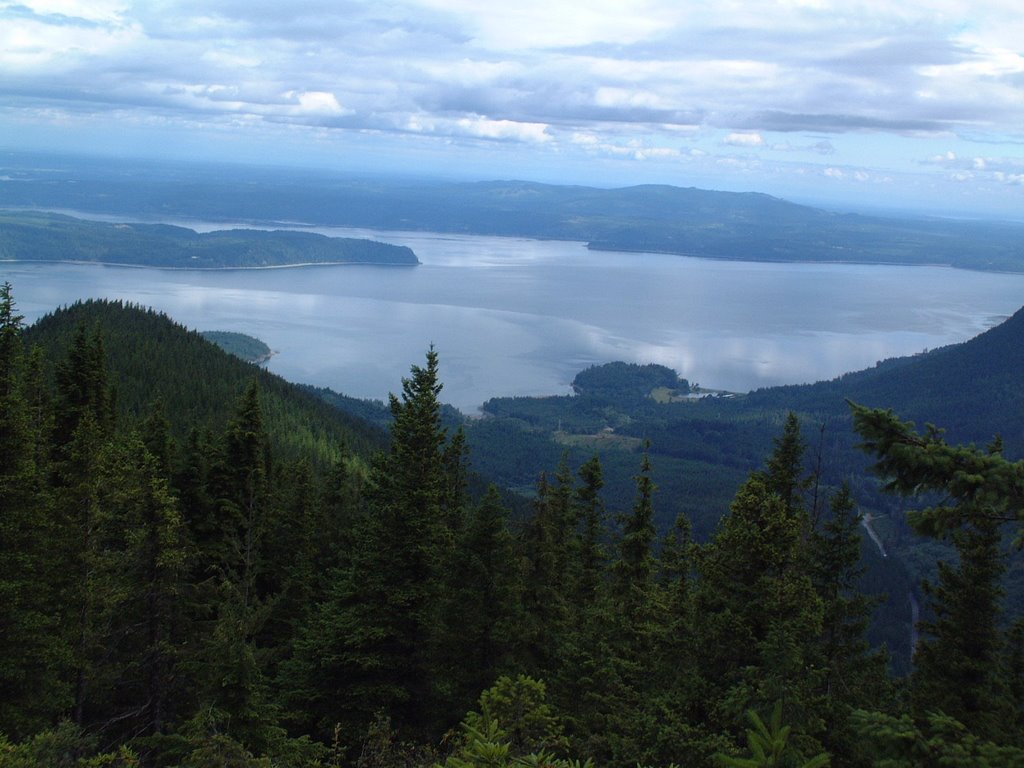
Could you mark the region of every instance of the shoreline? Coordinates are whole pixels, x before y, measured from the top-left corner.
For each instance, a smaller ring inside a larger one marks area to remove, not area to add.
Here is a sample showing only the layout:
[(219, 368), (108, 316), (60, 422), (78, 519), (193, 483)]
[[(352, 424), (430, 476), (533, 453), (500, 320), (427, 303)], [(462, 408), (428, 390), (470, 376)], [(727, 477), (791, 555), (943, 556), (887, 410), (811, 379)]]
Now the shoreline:
[(359, 261), (317, 262), (303, 262), (273, 265), (247, 266), (204, 267), (196, 266), (176, 266), (141, 264), (68, 259), (64, 260), (36, 259), (0, 259), (0, 264), (60, 264), (84, 266), (98, 266), (143, 269), (156, 269), (168, 271), (197, 271), (204, 272), (254, 270), (267, 270), (327, 266), (365, 266), (398, 267), (412, 268), (422, 266), (422, 262), (409, 263)]
[[(721, 262), (742, 263), (941, 268), (988, 274), (1024, 275), (1024, 264), (1020, 269), (986, 268), (979, 266), (962, 266), (947, 262), (913, 261), (891, 261), (860, 259), (823, 259), (749, 258), (665, 249), (620, 246), (612, 247), (601, 242), (569, 238), (414, 229), (404, 230), (380, 230), (352, 225), (291, 221), (274, 221), (226, 219), (222, 221), (184, 217), (176, 219), (100, 213), (61, 208), (14, 206), (2, 210), (50, 213), (105, 223), (163, 224), (190, 229), (198, 234), (214, 231), (229, 231), (236, 229), (261, 231), (308, 232), (321, 228), (346, 229), (373, 235), (325, 235), (329, 237), (342, 237), (371, 240), (392, 245), (375, 237), (395, 234), (488, 237), (527, 241), (581, 243), (587, 251), (611, 253), (665, 255)], [(99, 264), (105, 266), (146, 267), (157, 269), (209, 271), (247, 269), (275, 269), (296, 267), (360, 265), (367, 266), (419, 266), (423, 263), (414, 255), (416, 263), (348, 261), (328, 262), (308, 262), (254, 266), (201, 267), (179, 266), (166, 266), (79, 260), (44, 260), (0, 259), (0, 263), (8, 262), (31, 263)], [(214, 225), (208, 231), (205, 225)]]

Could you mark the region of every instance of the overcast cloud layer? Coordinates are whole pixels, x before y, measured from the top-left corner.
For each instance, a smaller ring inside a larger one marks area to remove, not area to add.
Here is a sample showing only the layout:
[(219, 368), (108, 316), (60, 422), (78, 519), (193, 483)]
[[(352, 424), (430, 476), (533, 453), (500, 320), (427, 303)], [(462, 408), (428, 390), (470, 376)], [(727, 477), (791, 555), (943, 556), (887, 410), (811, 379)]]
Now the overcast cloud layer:
[(508, 177), (605, 184), (660, 182), (717, 188), (762, 190), (790, 197), (1024, 216), (1024, 18), (1018, 0), (899, 2), (888, 0), (813, 0), (681, 2), (677, 0), (520, 0), (485, 11), (480, 0), (424, 0), (401, 2), (218, 0), (37, 0), (0, 2), (0, 147), (67, 149), (447, 174), (483, 178)]

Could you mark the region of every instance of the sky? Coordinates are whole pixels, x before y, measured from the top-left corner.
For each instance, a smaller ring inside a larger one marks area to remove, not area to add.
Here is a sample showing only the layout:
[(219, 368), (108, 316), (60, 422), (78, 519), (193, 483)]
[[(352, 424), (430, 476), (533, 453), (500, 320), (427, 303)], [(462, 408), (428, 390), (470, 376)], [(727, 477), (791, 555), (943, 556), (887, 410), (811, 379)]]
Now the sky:
[(472, 179), (516, 179), (609, 186), (654, 183), (773, 194), (787, 199), (835, 207), (913, 210), (949, 215), (1024, 219), (1024, 19), (1019, 0), (748, 0), (521, 0), (493, 4), (475, 0), (151, 0), (35, 0), (0, 2), (0, 148), (233, 162)]

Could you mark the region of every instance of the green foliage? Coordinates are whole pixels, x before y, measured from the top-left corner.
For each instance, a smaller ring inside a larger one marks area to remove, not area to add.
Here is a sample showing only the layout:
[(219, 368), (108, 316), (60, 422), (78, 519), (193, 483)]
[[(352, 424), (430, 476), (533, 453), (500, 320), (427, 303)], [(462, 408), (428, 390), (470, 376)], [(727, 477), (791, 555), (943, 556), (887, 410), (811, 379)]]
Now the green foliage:
[[(657, 547), (657, 512), (669, 501), (655, 471), (673, 459), (628, 453), (551, 456), (555, 474), (542, 474), (530, 511), (493, 485), (485, 493), (469, 468), (473, 430), (455, 430), (441, 411), (438, 357), (432, 349), (390, 403), (391, 443), (370, 462), (371, 434), (309, 395), (245, 365), (154, 315), (110, 304), (81, 305), (47, 319), (34, 336), (47, 346), (26, 354), (20, 321), (7, 287), (0, 296), (0, 495), (0, 726), (16, 743), (0, 740), (0, 762), (35, 767), (45, 747), (55, 765), (238, 766), (397, 768), (493, 766), (680, 765), (765, 765), (821, 765), (827, 749), (835, 763), (861, 768), (875, 758), (897, 760), (909, 737), (917, 751), (958, 738), (963, 760), (1013, 758), (1021, 741), (1024, 633), (1000, 631), (998, 526), (986, 510), (1012, 508), (995, 485), (957, 501), (959, 564), (937, 568), (934, 605), (909, 691), (910, 720), (900, 721), (902, 700), (884, 677), (885, 656), (871, 653), (864, 638), (870, 602), (861, 593), (861, 543), (853, 489), (825, 482), (819, 466), (809, 484), (799, 418), (777, 414), (764, 417), (778, 435), (762, 469), (750, 467), (710, 542), (695, 544), (696, 528), (685, 514)], [(151, 387), (147, 375), (172, 369), (158, 358), (166, 346), (182, 368), (225, 378), (232, 384), (173, 376)], [(609, 479), (628, 474), (632, 496), (608, 494)], [(746, 717), (779, 701), (784, 708), (769, 720)], [(949, 446), (926, 444), (940, 468)], [(456, 723), (476, 699), (480, 704), (452, 737)], [(209, 401), (189, 404), (201, 384)], [(605, 517), (619, 520), (619, 531), (605, 530)], [(874, 714), (855, 726), (854, 709)]]
[[(56, 361), (64, 360), (77, 346), (88, 344), (98, 328), (101, 335), (105, 368), (114, 372), (117, 393), (115, 406), (117, 420), (133, 422), (148, 417), (156, 400), (161, 402), (170, 422), (170, 436), (179, 443), (185, 443), (191, 430), (220, 432), (226, 426), (237, 398), (254, 379), (259, 382), (262, 408), (275, 455), (282, 460), (305, 455), (317, 466), (331, 464), (341, 456), (339, 446), (346, 445), (351, 453), (365, 458), (386, 444), (384, 433), (378, 428), (348, 416), (296, 386), (225, 353), (195, 333), (171, 322), (163, 314), (118, 302), (85, 301), (45, 316), (24, 332), (26, 344), (37, 344), (45, 351), (44, 382), (48, 390)], [(97, 352), (77, 351), (79, 368), (96, 365)], [(67, 416), (58, 419), (59, 432), (67, 439)], [(96, 389), (97, 382), (85, 375), (83, 387)], [(61, 414), (69, 410), (70, 404), (58, 406)]]
[(139, 762), (137, 755), (125, 745), (111, 751), (96, 753), (96, 737), (89, 737), (80, 728), (66, 720), (60, 722), (56, 727), (36, 733), (30, 738), (19, 744), (12, 744), (0, 733), (0, 768), (138, 768)]
[(943, 502), (915, 513), (911, 519), (917, 529), (926, 535), (942, 536), (969, 522), (987, 520), (997, 523), (1019, 521), (1024, 513), (1024, 460), (1014, 462), (1002, 457), (1001, 441), (997, 441), (987, 450), (981, 450), (972, 445), (949, 445), (941, 436), (942, 432), (930, 424), (924, 436), (914, 431), (912, 423), (899, 420), (891, 410), (871, 409), (851, 403), (855, 428), (863, 439), (862, 449), (878, 458), (873, 469), (888, 481), (885, 489), (899, 494), (941, 493)]
[(887, 489), (906, 495), (925, 492), (942, 493), (942, 502), (924, 509), (913, 517), (916, 528), (928, 534), (951, 537), (960, 557), (957, 567), (940, 561), (937, 584), (925, 584), (935, 619), (921, 623), (923, 635), (912, 680), (912, 702), (917, 716), (936, 709), (967, 726), (979, 738), (1002, 740), (1017, 737), (1016, 717), (1007, 694), (1001, 661), (1005, 641), (999, 626), (1001, 597), (1000, 578), (1005, 568), (1000, 549), (1002, 523), (1019, 522), (1024, 491), (1024, 462), (1011, 462), (1002, 457), (999, 440), (983, 452), (972, 446), (948, 445), (933, 426), (923, 437), (889, 411), (873, 410), (853, 405), (855, 425), (865, 440), (864, 449), (878, 458), (874, 469), (888, 480)]
[(59, 674), (68, 663), (70, 652), (58, 630), (58, 608), (60, 598), (56, 583), (62, 565), (61, 554), (52, 547), (55, 532), (52, 523), (52, 495), (48, 486), (49, 425), (34, 412), (33, 399), (42, 396), (30, 371), (30, 361), (23, 347), (21, 317), (15, 309), (10, 283), (0, 285), (0, 628), (0, 732), (21, 739), (52, 723), (70, 702), (69, 682)]
[(664, 366), (651, 364), (645, 365), (632, 364), (621, 362), (613, 362), (598, 366), (593, 366), (577, 374), (571, 386), (578, 396), (598, 401), (620, 402), (624, 400), (632, 400), (650, 397), (652, 391), (659, 388), (665, 388), (686, 395), (689, 391), (689, 383), (684, 379), (680, 379), (674, 370)]
[(656, 537), (654, 522), (653, 495), (656, 488), (651, 478), (651, 464), (646, 451), (642, 458), (640, 474), (636, 476), (637, 494), (631, 515), (620, 518), (621, 530), (621, 540), (619, 544), (619, 556), (613, 567), (616, 583), (616, 592), (625, 616), (633, 623), (647, 620), (646, 612), (650, 606), (650, 587), (655, 564), (652, 552), (652, 546)]
[(480, 711), (468, 713), (462, 725), (469, 736), (469, 744), (483, 736), (491, 742), (499, 741), (506, 744), (506, 754), (517, 756), (563, 749), (567, 745), (562, 733), (562, 727), (551, 706), (547, 701), (547, 690), (545, 682), (523, 675), (514, 678), (507, 676), (500, 677), (493, 686), (481, 694), (479, 703)]
[(964, 725), (948, 715), (934, 712), (928, 713), (919, 724), (909, 714), (891, 715), (878, 712), (859, 710), (853, 713), (853, 724), (860, 737), (865, 759), (878, 768), (923, 768), (927, 766), (950, 766), (954, 768), (1019, 768), (1024, 765), (1024, 750), (1017, 746), (996, 744), (985, 740), (970, 732)]
[(782, 701), (775, 703), (769, 722), (765, 723), (755, 710), (748, 710), (748, 716), (754, 728), (747, 730), (747, 743), (752, 757), (743, 758), (726, 755), (717, 755), (720, 765), (730, 768), (774, 768), (791, 765), (801, 768), (822, 768), (831, 764), (828, 754), (819, 754), (806, 761), (795, 761), (787, 753), (791, 727), (782, 725)]

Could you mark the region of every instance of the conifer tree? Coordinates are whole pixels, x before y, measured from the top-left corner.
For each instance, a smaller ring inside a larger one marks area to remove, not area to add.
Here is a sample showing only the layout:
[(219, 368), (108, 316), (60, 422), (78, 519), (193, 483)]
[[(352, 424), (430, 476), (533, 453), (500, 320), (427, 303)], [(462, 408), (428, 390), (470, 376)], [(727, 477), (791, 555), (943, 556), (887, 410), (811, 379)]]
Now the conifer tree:
[(69, 445), (80, 422), (88, 415), (100, 435), (110, 434), (113, 423), (113, 393), (107, 381), (105, 354), (99, 326), (89, 335), (84, 324), (77, 327), (66, 357), (56, 365), (56, 379), (57, 391), (54, 406), (54, 427), (53, 444), (57, 460), (64, 459), (64, 450)]
[(576, 491), (576, 502), (581, 520), (579, 535), (579, 573), (576, 589), (576, 604), (584, 608), (594, 602), (607, 562), (607, 555), (603, 542), (605, 534), (605, 507), (600, 494), (604, 484), (603, 470), (599, 457), (595, 455), (581, 466), (578, 475), (582, 482)]
[(266, 569), (264, 546), (269, 522), (273, 515), (268, 484), (271, 464), (258, 383), (254, 378), (240, 397), (210, 467), (208, 518), (193, 520), (193, 530), (198, 532), (197, 548), (205, 564), (197, 585), (199, 599), (194, 607), (197, 627), (201, 628), (189, 665), (195, 680), (199, 705), (228, 735), (249, 747), (257, 748), (278, 717), (269, 699), (266, 661), (256, 643), (268, 617), (271, 597), (261, 579)]
[(219, 540), (213, 543), (215, 562), (223, 577), (237, 584), (244, 608), (254, 605), (257, 598), (256, 585), (261, 566), (261, 552), (269, 511), (268, 477), (269, 473), (269, 450), (257, 381), (253, 379), (236, 405), (235, 413), (224, 434), (219, 459), (214, 466), (211, 480), (216, 505), (217, 533)]
[(185, 585), (189, 554), (183, 522), (158, 463), (135, 434), (112, 439), (100, 454), (96, 486), (96, 510), (89, 554), (88, 619), (84, 660), (88, 685), (83, 706), (85, 723), (112, 736), (151, 736), (164, 730), (183, 694), (174, 674), (185, 619), (181, 598)]
[(113, 429), (112, 392), (107, 379), (104, 348), (98, 326), (90, 336), (83, 325), (79, 324), (65, 358), (56, 365), (56, 394), (53, 405), (54, 417), (51, 443), (53, 498), (53, 543), (64, 565), (55, 582), (59, 596), (61, 634), (71, 651), (73, 671), (71, 675), (74, 700), (70, 717), (80, 726), (85, 724), (91, 684), (90, 654), (99, 637), (97, 630), (97, 612), (105, 603), (104, 588), (96, 561), (102, 554), (99, 532), (101, 511), (98, 501), (101, 461)]
[(939, 562), (938, 583), (925, 585), (935, 619), (921, 624), (922, 638), (918, 645), (911, 682), (912, 702), (918, 714), (939, 710), (961, 722), (980, 738), (1001, 742), (1013, 731), (1014, 716), (1001, 662), (1004, 642), (999, 626), (1002, 592), (1000, 580), (1005, 569), (1000, 548), (1001, 536), (998, 524), (990, 520), (980, 519), (955, 533), (953, 540), (959, 555), (959, 565)]
[(922, 624), (925, 634), (918, 649), (912, 681), (912, 701), (918, 715), (938, 709), (967, 726), (977, 737), (999, 741), (1016, 734), (1011, 724), (1016, 721), (1002, 666), (1005, 641), (999, 628), (1001, 593), (1000, 578), (1005, 568), (1000, 550), (1001, 526), (1012, 521), (1019, 523), (1024, 506), (1024, 461), (1011, 462), (1002, 456), (1002, 443), (997, 439), (986, 449), (946, 444), (939, 429), (929, 425), (924, 435), (917, 433), (911, 423), (900, 421), (892, 411), (875, 410), (852, 404), (855, 428), (864, 439), (862, 448), (876, 457), (875, 471), (886, 481), (886, 489), (904, 495), (932, 492), (942, 494), (939, 504), (909, 514), (912, 525), (923, 534), (951, 537), (959, 556), (959, 566), (940, 562), (938, 582), (928, 588), (935, 619)]
[(640, 622), (646, 620), (650, 604), (652, 581), (655, 565), (652, 547), (656, 537), (654, 523), (653, 494), (656, 489), (652, 479), (648, 443), (645, 447), (641, 463), (640, 474), (635, 477), (636, 487), (636, 497), (631, 514), (620, 518), (621, 530), (621, 540), (619, 544), (619, 556), (613, 566), (616, 596), (623, 613), (630, 622)]
[(503, 507), (497, 486), (491, 485), (482, 501), (470, 509), (459, 533), (441, 601), (443, 629), (446, 640), (438, 650), (441, 663), (435, 674), (447, 695), (453, 717), (464, 711), (512, 662), (521, 624), (519, 601), (520, 581), (512, 537), (507, 526), (508, 511)]
[(538, 481), (536, 496), (533, 502), (533, 513), (526, 526), (523, 536), (525, 571), (523, 578), (523, 604), (525, 619), (522, 632), (524, 657), (523, 662), (531, 674), (548, 675), (556, 668), (569, 611), (565, 593), (560, 590), (559, 554), (562, 549), (558, 539), (560, 527), (551, 501), (552, 491), (546, 474), (542, 473)]
[(820, 701), (818, 708), (824, 720), (823, 742), (836, 759), (850, 760), (857, 749), (851, 723), (851, 713), (855, 708), (870, 709), (885, 706), (892, 697), (886, 674), (887, 659), (884, 653), (871, 650), (866, 637), (871, 611), (876, 602), (860, 592), (858, 582), (865, 569), (861, 560), (861, 537), (858, 531), (860, 519), (848, 486), (844, 484), (831, 500), (830, 515), (819, 530), (812, 531), (809, 547), (809, 568), (816, 591), (822, 602), (822, 631), (812, 658), (815, 666), (821, 670), (818, 694)]
[(820, 633), (822, 604), (807, 573), (806, 538), (808, 523), (799, 494), (799, 423), (790, 418), (765, 471), (755, 472), (740, 488), (714, 539), (702, 550), (697, 564), (701, 582), (695, 594), (697, 615), (703, 617), (699, 625), (702, 669), (718, 691), (710, 695), (718, 712), (712, 715), (722, 728), (737, 729), (745, 709), (764, 707), (782, 699), (788, 719), (802, 736), (821, 732), (820, 716), (814, 709), (813, 692), (817, 684), (810, 662), (813, 645)]
[(57, 623), (57, 597), (52, 586), (62, 562), (53, 547), (54, 535), (44, 469), (38, 465), (43, 453), (36, 447), (43, 442), (31, 410), (28, 366), (22, 340), (22, 317), (16, 311), (9, 282), (0, 286), (0, 629), (0, 731), (18, 739), (51, 722), (69, 703), (69, 691), (60, 674), (68, 661)]
[(806, 444), (802, 437), (800, 421), (796, 415), (790, 411), (785, 421), (782, 434), (774, 440), (774, 449), (767, 462), (765, 473), (766, 484), (769, 491), (778, 495), (786, 510), (794, 510), (802, 503), (801, 492), (806, 489), (808, 480), (802, 477), (804, 456), (806, 449)]
[(442, 506), (445, 486), (443, 455), (446, 434), (441, 424), (437, 353), (430, 348), (425, 367), (413, 366), (411, 378), (403, 379), (402, 397), (391, 396), (393, 420), (391, 446), (373, 465), (367, 513), (360, 516), (352, 537), (352, 551), (343, 567), (334, 572), (324, 600), (297, 641), (295, 657), (284, 669), (292, 700), (303, 698), (323, 729), (334, 724), (325, 718), (342, 719), (352, 730), (362, 728), (382, 709), (402, 732), (424, 735), (439, 715), (433, 673), (437, 650), (436, 626), (441, 578), (439, 557), (446, 536)]
[(322, 517), (311, 468), (305, 460), (280, 464), (274, 474), (272, 500), (270, 504), (262, 553), (264, 564), (257, 582), (258, 592), (269, 602), (268, 619), (259, 636), (259, 644), (267, 649), (273, 663), (288, 655), (294, 635), (307, 617), (318, 594), (319, 580), (317, 570), (319, 554), (318, 537), (322, 535)]

